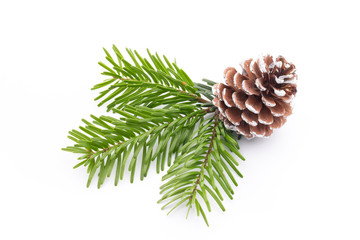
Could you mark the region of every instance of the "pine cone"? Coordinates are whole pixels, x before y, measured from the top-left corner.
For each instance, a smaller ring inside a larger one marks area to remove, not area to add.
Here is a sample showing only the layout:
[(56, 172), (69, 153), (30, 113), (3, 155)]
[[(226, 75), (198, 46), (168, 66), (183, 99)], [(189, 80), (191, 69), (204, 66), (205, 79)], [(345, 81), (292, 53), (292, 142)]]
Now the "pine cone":
[(295, 66), (291, 63), (287, 62), (282, 56), (277, 57), (275, 62), (272, 56), (268, 55), (255, 60), (251, 59), (245, 61), (240, 65), (242, 69), (238, 72), (234, 67), (229, 67), (225, 69), (224, 74), (226, 84), (220, 83), (213, 86), (213, 93), (215, 96), (212, 103), (220, 110), (220, 118), (224, 123), (225, 127), (249, 139), (255, 137), (268, 137), (273, 133), (273, 129), (279, 128), (286, 122), (286, 118), (292, 113), (292, 109), (291, 102), (297, 91), (295, 81), (297, 78)]

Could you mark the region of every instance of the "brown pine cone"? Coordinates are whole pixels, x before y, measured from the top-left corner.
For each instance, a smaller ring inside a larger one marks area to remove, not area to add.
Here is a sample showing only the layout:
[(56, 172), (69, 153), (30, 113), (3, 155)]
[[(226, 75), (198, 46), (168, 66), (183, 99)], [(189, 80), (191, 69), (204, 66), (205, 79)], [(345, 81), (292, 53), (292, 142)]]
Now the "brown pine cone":
[(218, 83), (213, 86), (213, 93), (215, 96), (212, 103), (220, 110), (220, 118), (224, 123), (225, 127), (233, 131), (250, 139), (254, 137), (268, 137), (273, 133), (273, 129), (279, 128), (286, 122), (286, 118), (292, 113), (292, 109), (291, 102), (296, 93), (296, 87), (295, 80), (297, 80), (296, 70), (294, 64), (287, 62), (281, 55), (274, 60), (272, 56), (268, 55), (255, 60), (251, 59), (245, 61), (240, 65), (242, 69), (238, 72), (234, 67), (229, 67), (225, 69), (224, 74), (226, 84)]

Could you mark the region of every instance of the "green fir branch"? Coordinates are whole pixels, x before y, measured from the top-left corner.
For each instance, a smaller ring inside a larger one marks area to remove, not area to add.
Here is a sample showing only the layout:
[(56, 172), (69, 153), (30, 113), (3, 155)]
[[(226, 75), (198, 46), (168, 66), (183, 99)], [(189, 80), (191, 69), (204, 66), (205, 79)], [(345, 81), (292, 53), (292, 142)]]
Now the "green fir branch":
[(211, 89), (215, 82), (203, 78), (204, 83), (194, 83), (183, 70), (179, 68), (175, 62), (171, 63), (164, 55), (161, 59), (157, 53), (153, 54), (148, 50), (148, 58), (142, 57), (138, 52), (127, 49), (128, 59), (113, 45), (114, 58), (104, 49), (108, 63), (98, 62), (105, 69), (102, 74), (111, 77), (96, 85), (92, 89), (103, 89), (95, 99), (99, 106), (105, 105), (108, 111), (113, 112), (112, 116), (90, 116), (92, 121), (82, 120), (84, 125), (69, 132), (69, 137), (75, 144), (62, 149), (80, 155), (78, 164), (73, 167), (86, 166), (88, 175), (87, 187), (97, 175), (97, 185), (99, 189), (106, 179), (115, 173), (115, 186), (124, 178), (126, 170), (130, 172), (130, 182), (134, 181), (136, 173), (142, 180), (147, 176), (152, 164), (157, 173), (163, 171), (168, 168), (162, 179), (166, 181), (160, 188), (161, 198), (158, 202), (166, 202), (163, 207), (172, 206), (170, 212), (179, 206), (184, 205), (188, 207), (188, 213), (193, 206), (198, 214), (202, 216), (208, 225), (204, 207), (211, 211), (211, 201), (216, 202), (220, 209), (225, 210), (222, 203), (224, 193), (231, 199), (234, 193), (232, 185), (238, 186), (234, 175), (243, 177), (237, 168), (238, 162), (228, 151), (233, 153), (243, 160), (238, 144), (232, 132), (226, 129), (223, 124), (218, 118), (219, 113), (211, 102), (213, 95)]
[(222, 204), (223, 198), (219, 188), (231, 199), (234, 193), (230, 181), (237, 187), (237, 183), (233, 174), (234, 173), (240, 177), (243, 177), (236, 167), (239, 164), (225, 148), (229, 148), (244, 160), (243, 156), (239, 153), (237, 143), (232, 134), (226, 130), (218, 119), (218, 111), (216, 111), (214, 116), (200, 121), (198, 130), (193, 133), (191, 140), (180, 148), (181, 154), (177, 157), (172, 165), (162, 179), (167, 182), (160, 187), (160, 193), (164, 195), (158, 202), (168, 201), (163, 207), (164, 208), (170, 205), (174, 205), (169, 212), (169, 213), (184, 203), (190, 209), (195, 205), (198, 215), (201, 213), (206, 223), (207, 221), (201, 202), (205, 203), (207, 210), (211, 211), (209, 196), (216, 202), (223, 211), (226, 211)]
[(101, 92), (95, 100), (103, 99), (98, 105), (100, 106), (106, 103), (108, 111), (115, 107), (120, 108), (126, 104), (132, 103), (134, 105), (139, 105), (144, 104), (153, 107), (160, 105), (171, 105), (177, 101), (185, 102), (189, 101), (193, 103), (196, 102), (209, 103), (209, 101), (202, 99), (194, 83), (183, 70), (179, 68), (175, 62), (171, 63), (165, 56), (161, 59), (157, 53), (154, 55), (147, 49), (149, 60), (143, 57), (136, 51), (130, 49), (126, 49), (130, 57), (133, 64), (126, 60), (117, 48), (113, 45), (113, 49), (117, 58), (117, 63), (112, 57), (106, 49), (104, 49), (108, 61), (110, 65), (108, 66), (102, 62), (98, 63), (106, 70), (101, 74), (113, 77), (99, 84), (95, 85), (93, 89), (107, 88)]
[[(140, 175), (141, 181), (146, 176), (150, 166), (151, 161), (156, 161), (156, 168), (158, 173), (165, 168), (165, 162), (169, 166), (171, 162), (171, 156), (177, 152), (177, 147), (180, 146), (185, 142), (192, 132), (198, 119), (205, 115), (209, 109), (189, 108), (181, 108), (181, 105), (167, 109), (151, 109), (144, 107), (136, 108), (128, 106), (121, 110), (115, 110), (121, 116), (120, 119), (107, 116), (96, 117), (92, 115), (93, 123), (83, 119), (85, 126), (80, 126), (78, 130), (73, 130), (69, 132), (69, 138), (76, 142), (75, 145), (62, 149), (66, 151), (84, 154), (78, 158), (81, 162), (74, 167), (78, 167), (83, 165), (88, 168), (89, 177), (87, 185), (88, 187), (98, 168), (99, 172), (98, 188), (102, 185), (106, 176), (110, 176), (116, 161), (117, 163), (117, 169), (115, 181), (116, 186), (118, 181), (123, 179), (126, 163), (130, 160), (129, 169), (131, 173), (130, 181), (133, 183), (134, 179), (137, 157), (141, 151), (145, 157), (141, 159), (142, 163), (142, 168)], [(168, 144), (171, 146), (167, 149)]]

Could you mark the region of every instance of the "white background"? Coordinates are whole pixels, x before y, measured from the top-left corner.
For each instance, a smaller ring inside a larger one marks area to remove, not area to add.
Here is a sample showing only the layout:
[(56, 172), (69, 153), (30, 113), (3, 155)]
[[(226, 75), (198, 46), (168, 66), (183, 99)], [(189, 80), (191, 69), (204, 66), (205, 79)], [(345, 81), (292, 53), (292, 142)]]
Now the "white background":
[[(0, 189), (0, 239), (229, 239), (360, 239), (360, 186), (359, 127), (359, 63), (360, 59), (359, 42), (359, 8), (354, 1), (124, 1), (4, 1), (0, 3)], [(100, 190), (93, 184), (86, 189), (87, 175), (84, 168), (73, 170), (72, 166), (77, 163), (75, 155), (59, 150), (73, 142), (66, 138), (68, 130), (79, 127), (81, 118), (88, 118), (91, 113), (99, 115), (105, 113), (104, 108), (97, 108), (93, 99), (97, 93), (89, 90), (93, 85), (103, 80), (97, 61), (104, 61), (103, 47), (110, 49), (113, 43), (121, 50), (130, 47), (144, 53), (147, 48), (176, 59), (179, 65), (197, 82), (204, 77), (221, 82), (224, 67), (235, 65), (246, 58), (255, 57), (262, 53), (281, 54), (297, 66), (299, 78), (298, 92), (294, 112), (284, 127), (276, 131), (270, 139), (240, 140), (241, 150), (246, 159), (239, 167), (244, 176), (235, 192), (234, 200), (225, 199), (226, 212), (222, 212), (214, 205), (208, 216), (210, 227), (206, 227), (201, 218), (192, 213), (186, 221), (184, 209), (179, 209), (168, 216), (156, 202), (159, 198), (160, 175), (153, 173), (143, 182), (137, 179), (133, 185), (126, 179), (117, 188), (109, 178)]]

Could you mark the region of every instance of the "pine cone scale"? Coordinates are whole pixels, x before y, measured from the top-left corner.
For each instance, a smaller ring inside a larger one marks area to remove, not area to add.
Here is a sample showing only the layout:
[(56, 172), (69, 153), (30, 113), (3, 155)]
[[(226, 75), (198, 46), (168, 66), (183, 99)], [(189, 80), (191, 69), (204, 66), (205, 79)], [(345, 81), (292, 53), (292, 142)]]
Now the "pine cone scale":
[(275, 107), (276, 103), (274, 99), (272, 97), (267, 94), (262, 94), (262, 101), (266, 106), (271, 107)]
[(253, 96), (249, 96), (245, 103), (246, 108), (250, 111), (256, 114), (259, 114), (261, 110), (263, 105), (261, 101), (257, 98)]
[(233, 100), (233, 96), (232, 98), (234, 91), (232, 89), (224, 88), (222, 96), (223, 96), (223, 100), (226, 106), (230, 108), (232, 107), (236, 107), (236, 105)]
[(281, 117), (284, 116), (285, 112), (285, 110), (283, 106), (281, 104), (277, 103), (274, 107), (269, 107), (270, 110), (273, 115), (273, 116), (277, 117)]
[(227, 118), (230, 122), (236, 126), (240, 125), (240, 124), (242, 120), (241, 114), (241, 110), (235, 107), (230, 107), (232, 108), (228, 108), (225, 112), (225, 114)]
[(246, 107), (245, 103), (247, 99), (247, 95), (245, 93), (241, 92), (234, 92), (232, 95), (233, 100), (237, 108), (241, 109), (239, 110), (244, 110)]
[(266, 125), (271, 125), (274, 121), (274, 117), (269, 109), (265, 107), (263, 107), (258, 116), (258, 119), (259, 123)]
[(262, 73), (259, 67), (258, 63), (259, 59), (257, 62), (254, 62), (253, 68), (255, 76), (257, 77), (255, 78), (260, 78), (262, 77)]
[(242, 112), (241, 116), (244, 121), (251, 126), (256, 126), (258, 123), (258, 119), (257, 115), (253, 113), (246, 109)]

